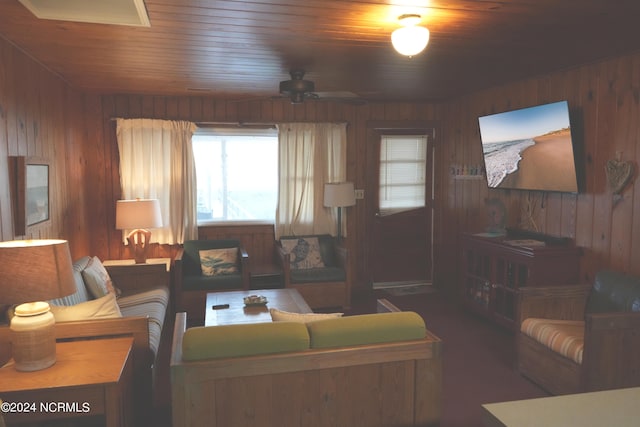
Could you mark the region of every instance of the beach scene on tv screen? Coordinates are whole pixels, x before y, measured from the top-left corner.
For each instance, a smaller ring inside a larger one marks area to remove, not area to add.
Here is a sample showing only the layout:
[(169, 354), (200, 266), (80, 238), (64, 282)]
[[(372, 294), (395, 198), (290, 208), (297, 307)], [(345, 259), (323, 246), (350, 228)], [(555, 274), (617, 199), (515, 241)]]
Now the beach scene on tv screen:
[(566, 101), (553, 103), (481, 117), (479, 119), (483, 153), (488, 184), (492, 188), (512, 188), (568, 192), (577, 192), (577, 184), (568, 108)]

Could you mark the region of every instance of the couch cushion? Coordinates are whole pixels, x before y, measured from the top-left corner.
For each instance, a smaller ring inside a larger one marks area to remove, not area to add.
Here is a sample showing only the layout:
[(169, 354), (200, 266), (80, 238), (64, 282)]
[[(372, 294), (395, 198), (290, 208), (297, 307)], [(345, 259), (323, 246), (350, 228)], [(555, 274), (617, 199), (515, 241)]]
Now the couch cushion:
[(182, 344), (183, 360), (190, 361), (216, 358), (235, 357), (265, 354), (270, 354), (305, 350), (309, 348), (309, 336), (305, 324), (294, 322), (277, 322), (273, 323), (238, 324), (191, 328), (185, 331)]
[(290, 236), (282, 236), (279, 240), (286, 239), (293, 239), (314, 237), (318, 239), (320, 254), (323, 262), (326, 267), (335, 267), (337, 264), (336, 259), (334, 238), (328, 234), (322, 234), (318, 235), (312, 235)]
[(84, 281), (82, 276), (82, 272), (89, 264), (91, 257), (85, 256), (73, 262), (73, 274), (76, 287), (76, 291), (74, 294), (64, 297), (55, 299), (48, 301), (51, 304), (62, 306), (70, 306), (88, 301), (93, 298), (89, 294), (85, 286)]
[(580, 364), (582, 363), (584, 344), (584, 321), (562, 320), (553, 320), (537, 318), (528, 318), (523, 321), (521, 325), (521, 332), (557, 353), (558, 353)]
[(275, 308), (270, 308), (269, 311), (273, 322), (274, 321), (290, 321), (303, 323), (307, 323), (320, 320), (331, 318), (339, 317), (343, 316), (343, 313), (295, 313), (279, 310)]
[(94, 256), (86, 267), (82, 271), (82, 275), (86, 287), (91, 295), (95, 298), (100, 298), (110, 292), (115, 292), (112, 283), (111, 279), (107, 271), (102, 264), (99, 258)]
[(225, 248), (240, 247), (240, 243), (239, 240), (233, 239), (223, 239), (219, 240), (186, 240), (183, 245), (184, 252), (182, 260), (183, 262), (183, 276), (198, 276), (202, 275), (199, 251), (203, 250)]
[(325, 265), (320, 252), (320, 245), (317, 236), (310, 236), (308, 237), (281, 238), (280, 241), (283, 248), (286, 253), (290, 254), (291, 269), (300, 269), (321, 268), (325, 266)]
[(205, 276), (211, 276), (231, 274), (238, 272), (237, 260), (238, 256), (238, 248), (220, 248), (216, 249), (200, 250), (199, 252), (202, 274)]
[(56, 322), (62, 322), (84, 320), (104, 319), (111, 318), (118, 318), (122, 316), (114, 293), (109, 293), (103, 297), (69, 306), (50, 304), (50, 310), (54, 317)]
[(421, 316), (414, 312), (390, 312), (385, 313), (358, 315), (322, 320), (307, 324), (312, 348), (327, 348), (411, 340), (423, 339), (426, 335), (426, 326)]
[(149, 325), (149, 344), (154, 355), (157, 355), (165, 317), (169, 301), (169, 291), (167, 287), (159, 286), (159, 287), (147, 290), (134, 294), (121, 296), (117, 301), (123, 316), (128, 317), (136, 317), (134, 316), (148, 317)]
[(604, 270), (597, 273), (594, 280), (594, 284), (588, 299), (585, 311), (588, 314), (611, 312), (619, 312), (640, 311), (640, 278), (628, 275), (621, 272)]

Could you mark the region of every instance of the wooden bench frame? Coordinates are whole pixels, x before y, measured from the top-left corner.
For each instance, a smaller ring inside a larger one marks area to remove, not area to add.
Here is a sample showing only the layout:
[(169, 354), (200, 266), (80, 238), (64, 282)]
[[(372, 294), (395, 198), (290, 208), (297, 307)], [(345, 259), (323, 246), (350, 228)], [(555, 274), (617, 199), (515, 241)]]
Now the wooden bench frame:
[(210, 426), (253, 425), (286, 427), (351, 425), (392, 426), (435, 426), (439, 424), (442, 392), (442, 343), (438, 337), (429, 332), (425, 338), (420, 340), (326, 349), (311, 349), (297, 352), (186, 362), (182, 360), (182, 341), (186, 326), (186, 315), (179, 312), (176, 316), (170, 369), (171, 377), (173, 427), (206, 425)]

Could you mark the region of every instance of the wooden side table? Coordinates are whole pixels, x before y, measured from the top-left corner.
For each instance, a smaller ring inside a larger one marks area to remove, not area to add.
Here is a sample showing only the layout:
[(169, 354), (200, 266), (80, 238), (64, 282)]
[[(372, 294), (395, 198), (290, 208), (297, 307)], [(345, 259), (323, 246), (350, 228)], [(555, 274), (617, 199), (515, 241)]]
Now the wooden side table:
[(171, 258), (149, 258), (145, 264), (136, 264), (133, 259), (121, 260), (104, 260), (103, 264), (108, 272), (115, 286), (125, 289), (136, 289), (147, 288), (152, 286), (163, 285), (169, 287), (170, 283)]
[(57, 360), (53, 367), (33, 372), (20, 372), (15, 370), (11, 361), (0, 369), (0, 394), (3, 400), (3, 415), (6, 423), (38, 422), (100, 415), (104, 417), (106, 427), (125, 427), (133, 424), (133, 369), (132, 352), (133, 338), (121, 338), (60, 342), (56, 344)]
[(284, 284), (283, 283), (282, 272), (280, 268), (273, 264), (259, 264), (257, 265), (252, 265), (251, 270), (251, 289), (274, 289), (283, 288)]

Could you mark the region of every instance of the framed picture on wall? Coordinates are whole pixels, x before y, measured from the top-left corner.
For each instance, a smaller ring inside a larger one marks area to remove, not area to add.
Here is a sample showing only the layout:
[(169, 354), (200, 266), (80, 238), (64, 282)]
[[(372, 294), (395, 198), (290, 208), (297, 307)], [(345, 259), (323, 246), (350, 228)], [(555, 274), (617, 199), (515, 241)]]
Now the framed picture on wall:
[(9, 163), (11, 167), (11, 191), (14, 219), (14, 234), (18, 236), (25, 235), (28, 227), (48, 221), (50, 217), (49, 193), (50, 189), (50, 167), (47, 161), (42, 159), (22, 156), (12, 156)]
[(26, 222), (27, 227), (33, 225), (49, 220), (49, 164), (29, 163), (26, 164), (26, 180), (25, 184), (26, 188), (25, 193), (26, 202), (25, 206)]

